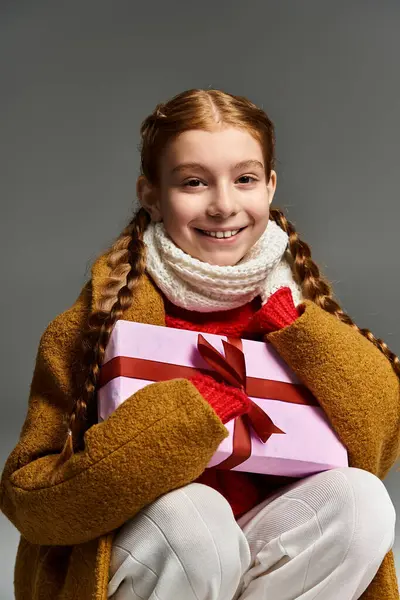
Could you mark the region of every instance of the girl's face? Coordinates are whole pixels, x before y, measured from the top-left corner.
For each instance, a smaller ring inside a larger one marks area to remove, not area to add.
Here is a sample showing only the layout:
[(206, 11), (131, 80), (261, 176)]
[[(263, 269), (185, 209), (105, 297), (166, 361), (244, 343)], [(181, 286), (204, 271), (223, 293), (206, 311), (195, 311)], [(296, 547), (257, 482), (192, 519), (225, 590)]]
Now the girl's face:
[(163, 221), (166, 231), (177, 246), (193, 257), (210, 264), (225, 266), (237, 264), (265, 231), (269, 218), (269, 209), (276, 187), (276, 173), (272, 171), (270, 181), (266, 182), (264, 161), (260, 144), (248, 133), (238, 128), (228, 127), (217, 131), (192, 130), (182, 133), (167, 146), (161, 160), (159, 187), (150, 186), (143, 176), (139, 178), (137, 186), (138, 197), (141, 203), (150, 213), (154, 221)]

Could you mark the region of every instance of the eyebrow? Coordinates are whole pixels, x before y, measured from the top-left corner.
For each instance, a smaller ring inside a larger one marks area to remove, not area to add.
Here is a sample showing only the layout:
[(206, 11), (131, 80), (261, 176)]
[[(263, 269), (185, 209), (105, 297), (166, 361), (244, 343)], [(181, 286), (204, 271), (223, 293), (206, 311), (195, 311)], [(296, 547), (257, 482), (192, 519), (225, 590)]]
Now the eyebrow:
[[(208, 172), (208, 170), (205, 166), (200, 163), (193, 162), (189, 162), (178, 165), (172, 169), (171, 174), (173, 174), (184, 170), (191, 169), (195, 169), (200, 170), (204, 172)], [(236, 164), (233, 168), (233, 170), (237, 170), (243, 168), (248, 168), (255, 167), (260, 168), (264, 170), (264, 165), (260, 161), (256, 160), (245, 160), (247, 161), (242, 161)]]

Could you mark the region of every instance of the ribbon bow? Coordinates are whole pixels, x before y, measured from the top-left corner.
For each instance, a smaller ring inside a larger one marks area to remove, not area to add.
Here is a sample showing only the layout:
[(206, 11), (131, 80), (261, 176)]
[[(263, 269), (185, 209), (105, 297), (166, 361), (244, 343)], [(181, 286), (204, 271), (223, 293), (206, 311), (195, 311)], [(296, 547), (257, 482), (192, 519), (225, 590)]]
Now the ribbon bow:
[[(275, 425), (270, 417), (250, 398), (250, 411), (235, 420), (233, 440), (233, 452), (231, 456), (217, 466), (217, 468), (231, 469), (249, 458), (251, 454), (251, 444), (250, 425), (262, 442), (266, 443), (273, 433), (280, 434), (286, 433)], [(203, 335), (199, 334), (197, 347), (203, 359), (221, 375), (225, 381), (246, 393), (246, 383), (247, 379), (245, 358), (242, 348), (242, 343), (240, 339), (228, 338), (229, 341), (222, 340), (225, 356), (219, 352), (205, 339)]]

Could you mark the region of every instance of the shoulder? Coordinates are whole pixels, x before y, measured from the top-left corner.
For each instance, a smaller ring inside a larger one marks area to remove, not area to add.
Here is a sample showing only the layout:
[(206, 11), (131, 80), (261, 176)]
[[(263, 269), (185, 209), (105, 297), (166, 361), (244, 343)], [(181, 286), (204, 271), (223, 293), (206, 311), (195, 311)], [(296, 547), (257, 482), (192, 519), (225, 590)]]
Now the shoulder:
[(55, 317), (47, 326), (41, 336), (37, 353), (34, 377), (32, 383), (34, 389), (38, 383), (43, 393), (47, 390), (53, 395), (56, 388), (65, 394), (71, 394), (73, 380), (70, 373), (75, 370), (80, 363), (83, 354), (82, 335), (86, 328), (91, 302), (91, 282), (89, 281), (82, 289), (78, 297), (72, 306)]
[[(375, 376), (380, 386), (383, 380), (390, 383), (398, 390), (399, 379), (395, 372), (391, 363), (379, 349), (356, 328), (342, 321), (336, 316), (326, 311), (310, 300), (306, 300), (303, 304), (305, 309), (302, 315), (290, 326), (282, 330), (268, 334), (268, 339), (276, 346), (288, 353), (292, 353), (298, 357), (298, 362), (302, 362), (304, 353), (313, 358), (315, 364), (319, 364), (322, 368), (329, 364), (337, 364), (339, 360), (342, 365), (352, 366), (354, 376), (364, 377), (366, 372)], [(303, 352), (298, 352), (300, 347)]]
[[(107, 254), (102, 254), (95, 261), (91, 269), (91, 276), (88, 282), (84, 285), (75, 301), (69, 308), (58, 315), (49, 323), (41, 337), (39, 348), (39, 353), (44, 360), (53, 362), (58, 357), (62, 359), (78, 360), (82, 334), (86, 328), (89, 315), (95, 310), (102, 292), (110, 276), (110, 271)], [(141, 276), (134, 290), (132, 304), (123, 315), (123, 319), (157, 325), (165, 325), (165, 311), (162, 296), (155, 284), (146, 273)]]
[(89, 314), (91, 309), (92, 297), (92, 282), (90, 279), (83, 287), (74, 303), (70, 307), (53, 318), (47, 326), (41, 337), (41, 345), (45, 346), (52, 343), (52, 339), (58, 339), (65, 342), (70, 332), (81, 329)]

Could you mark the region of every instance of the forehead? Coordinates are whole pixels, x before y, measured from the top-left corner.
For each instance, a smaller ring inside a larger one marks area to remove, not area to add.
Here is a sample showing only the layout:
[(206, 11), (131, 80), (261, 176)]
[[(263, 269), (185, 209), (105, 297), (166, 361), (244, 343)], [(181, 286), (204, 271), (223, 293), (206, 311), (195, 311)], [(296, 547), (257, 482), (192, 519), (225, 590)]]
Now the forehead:
[(239, 162), (251, 160), (258, 160), (263, 163), (262, 148), (258, 141), (249, 133), (241, 129), (231, 127), (212, 131), (198, 130), (191, 130), (183, 132), (169, 143), (164, 152), (162, 163), (163, 170), (170, 172), (181, 163), (195, 162), (200, 163), (210, 169), (219, 169), (230, 168)]

